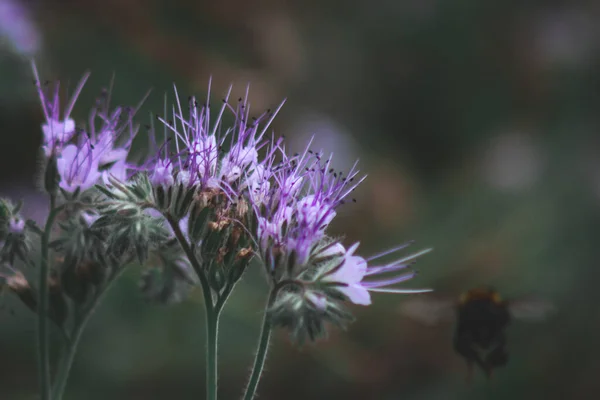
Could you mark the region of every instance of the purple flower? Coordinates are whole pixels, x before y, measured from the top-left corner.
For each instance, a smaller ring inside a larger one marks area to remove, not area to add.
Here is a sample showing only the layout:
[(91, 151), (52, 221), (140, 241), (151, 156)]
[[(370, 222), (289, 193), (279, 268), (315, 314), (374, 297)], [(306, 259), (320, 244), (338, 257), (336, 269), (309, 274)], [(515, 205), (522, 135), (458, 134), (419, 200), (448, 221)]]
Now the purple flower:
[(256, 165), (250, 174), (246, 179), (244, 183), (247, 188), (249, 197), (252, 204), (259, 206), (263, 205), (269, 196), (271, 185), (269, 179), (272, 172), (263, 165)]
[[(368, 260), (360, 256), (354, 254), (360, 243), (356, 243), (346, 250), (338, 241), (333, 244), (327, 245), (323, 250), (317, 253), (317, 257), (323, 258), (334, 256), (338, 256), (333, 267), (322, 274), (317, 281), (324, 283), (338, 283), (337, 289), (347, 297), (351, 302), (361, 305), (367, 305), (371, 304), (370, 292), (407, 293), (420, 293), (432, 291), (428, 289), (404, 289), (389, 287), (408, 280), (415, 276), (415, 271), (406, 272), (386, 278), (374, 280), (368, 279), (380, 275), (405, 270), (416, 258), (432, 250), (427, 249), (384, 265), (374, 266), (369, 266), (368, 262), (392, 253), (407, 247), (411, 243), (405, 244), (372, 257)], [(310, 296), (314, 297), (313, 302), (318, 306), (323, 305), (324, 299), (312, 292)]]
[(253, 143), (248, 146), (243, 146), (236, 144), (232, 150), (224, 156), (221, 162), (220, 170), (219, 174), (227, 183), (231, 183), (241, 177), (243, 171), (250, 165), (256, 165), (258, 157), (258, 153)]
[(78, 189), (84, 191), (95, 185), (98, 180), (102, 175), (99, 170), (98, 160), (95, 156), (93, 147), (89, 141), (85, 141), (81, 146), (69, 145), (63, 148), (57, 160), (57, 166), (58, 172), (61, 178), (59, 185), (63, 190), (71, 193)]
[(112, 164), (125, 161), (129, 152), (130, 142), (127, 143), (122, 146), (116, 146), (116, 140), (118, 135), (109, 127), (103, 127), (97, 138), (96, 142), (94, 146), (98, 156), (98, 160), (100, 165)]
[(43, 147), (46, 157), (56, 157), (58, 170), (61, 180), (59, 184), (62, 189), (68, 192), (78, 190), (87, 190), (96, 184), (101, 177), (107, 183), (110, 175), (121, 181), (126, 180), (129, 167), (126, 160), (134, 137), (138, 128), (131, 123), (134, 112), (122, 107), (117, 107), (111, 111), (109, 107), (110, 90), (103, 93), (91, 111), (88, 126), (84, 129), (75, 127), (75, 122), (70, 116), (75, 103), (89, 75), (85, 74), (78, 84), (62, 116), (60, 112), (59, 83), (48, 97), (39, 82), (39, 77), (36, 67), (32, 64), (37, 87), (46, 121), (42, 126), (43, 136)]
[[(159, 150), (155, 159), (148, 163), (147, 169), (151, 171), (151, 181), (155, 184), (169, 185), (176, 181), (191, 186), (198, 186), (203, 189), (221, 189), (232, 201), (245, 190), (259, 189), (264, 181), (259, 176), (273, 157), (274, 152), (267, 149), (267, 156), (259, 161), (258, 152), (270, 143), (263, 137), (279, 108), (273, 113), (265, 113), (257, 118), (250, 118), (249, 104), (241, 98), (235, 108), (228, 103), (231, 90), (231, 86), (213, 122), (210, 104), (210, 82), (207, 104), (199, 105), (194, 97), (190, 97), (188, 111), (184, 114), (176, 87), (175, 91), (177, 102), (173, 110), (172, 121), (167, 121), (167, 116), (159, 119), (174, 138), (175, 154), (168, 154), (164, 147)], [(234, 123), (229, 127), (225, 127), (222, 120), (226, 110), (234, 116)]]
[(154, 166), (153, 170), (150, 176), (150, 181), (153, 186), (159, 186), (168, 187), (174, 184), (173, 170), (173, 166), (170, 160), (166, 159), (159, 159)]
[(23, 232), (25, 227), (25, 222), (23, 219), (16, 217), (12, 217), (9, 223), (9, 232), (17, 234), (19, 234)]
[(43, 147), (46, 157), (50, 157), (53, 152), (58, 148), (60, 148), (74, 136), (75, 132), (75, 123), (72, 119), (68, 118), (63, 121), (54, 120), (50, 120), (46, 123), (41, 125), (44, 137)]
[(358, 173), (355, 164), (346, 177), (330, 169), (331, 157), (323, 161), (321, 155), (314, 153), (307, 148), (302, 155), (286, 158), (284, 149), (282, 149), (284, 160), (272, 173), (273, 184), (268, 202), (263, 206), (262, 202), (253, 205), (259, 222), (257, 235), (262, 254), (267, 257), (272, 248), (283, 249), (288, 256), (294, 254), (296, 263), (301, 266), (307, 263), (311, 252), (319, 242), (325, 238), (325, 231), (336, 215), (336, 209), (364, 178), (354, 181)]
[(15, 0), (0, 0), (0, 37), (5, 37), (17, 53), (26, 56), (31, 56), (37, 52), (41, 45), (41, 39), (40, 34), (28, 8), (21, 1)]
[(89, 73), (86, 73), (77, 85), (74, 92), (65, 109), (62, 116), (60, 112), (59, 84), (56, 84), (53, 92), (48, 96), (44, 91), (41, 86), (37, 69), (34, 63), (32, 64), (36, 87), (42, 104), (42, 108), (46, 121), (42, 126), (43, 138), (42, 146), (46, 157), (59, 153), (64, 145), (74, 137), (76, 133), (76, 129), (74, 120), (70, 118), (71, 113), (77, 99), (86, 82), (89, 77)]

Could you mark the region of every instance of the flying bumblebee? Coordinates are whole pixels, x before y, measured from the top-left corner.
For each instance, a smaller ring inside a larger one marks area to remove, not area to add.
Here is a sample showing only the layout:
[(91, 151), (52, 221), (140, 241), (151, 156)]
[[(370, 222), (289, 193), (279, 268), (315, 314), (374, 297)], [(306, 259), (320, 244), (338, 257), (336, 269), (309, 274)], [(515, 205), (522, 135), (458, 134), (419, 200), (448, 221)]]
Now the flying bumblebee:
[(481, 369), (490, 379), (494, 369), (504, 366), (508, 361), (507, 337), (506, 330), (512, 320), (525, 320), (534, 321), (543, 319), (554, 309), (548, 302), (535, 298), (503, 299), (497, 291), (488, 287), (481, 287), (466, 291), (457, 299), (439, 299), (419, 297), (406, 302), (401, 307), (401, 313), (429, 325), (434, 325), (441, 321), (454, 318), (456, 322), (453, 342), (454, 350), (467, 361), (468, 372), (467, 379), (471, 380), (474, 364)]

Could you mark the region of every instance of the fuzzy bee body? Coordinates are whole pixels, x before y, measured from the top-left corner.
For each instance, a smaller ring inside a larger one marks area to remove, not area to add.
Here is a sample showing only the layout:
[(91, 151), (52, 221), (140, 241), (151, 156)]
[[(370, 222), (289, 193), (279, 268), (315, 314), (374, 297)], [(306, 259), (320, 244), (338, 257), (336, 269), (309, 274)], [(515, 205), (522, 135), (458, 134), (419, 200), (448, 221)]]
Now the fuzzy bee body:
[(472, 376), (473, 368), (476, 365), (490, 378), (494, 370), (507, 364), (509, 357), (507, 337), (507, 329), (514, 319), (529, 320), (542, 319), (553, 309), (547, 302), (531, 298), (504, 300), (498, 292), (491, 288), (484, 287), (472, 289), (463, 293), (458, 300), (426, 299), (422, 298), (407, 302), (402, 307), (402, 313), (429, 325), (437, 324), (440, 320), (455, 318), (455, 327), (453, 341), (454, 350), (466, 361), (469, 373), (468, 378)]
[(454, 337), (454, 350), (466, 360), (470, 376), (475, 363), (490, 377), (494, 368), (505, 366), (508, 361), (508, 354), (506, 330), (511, 321), (511, 317), (508, 303), (502, 300), (498, 293), (490, 289), (472, 289), (462, 295), (457, 308), (457, 319)]

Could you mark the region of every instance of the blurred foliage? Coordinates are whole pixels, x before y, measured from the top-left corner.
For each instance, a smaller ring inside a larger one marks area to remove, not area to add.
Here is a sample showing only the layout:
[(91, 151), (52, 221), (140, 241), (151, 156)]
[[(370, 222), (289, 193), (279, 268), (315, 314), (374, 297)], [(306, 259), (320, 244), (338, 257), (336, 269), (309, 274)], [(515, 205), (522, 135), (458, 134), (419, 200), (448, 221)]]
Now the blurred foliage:
[[(509, 332), (511, 360), (489, 383), (480, 374), (472, 385), (465, 385), (466, 366), (451, 350), (452, 325), (427, 328), (403, 317), (397, 310), (404, 296), (378, 295), (372, 307), (355, 309), (358, 320), (345, 332), (333, 331), (328, 341), (301, 349), (293, 348), (282, 331), (275, 336), (259, 395), (265, 399), (343, 398), (348, 399), (592, 399), (599, 386), (600, 350), (595, 334), (600, 327), (599, 248), (595, 241), (600, 235), (600, 89), (600, 11), (595, 1), (486, 1), (468, 0), (280, 1), (94, 0), (84, 1), (23, 1), (41, 34), (40, 50), (35, 57), (44, 78), (73, 85), (87, 68), (93, 72), (74, 114), (79, 121), (87, 118), (85, 108), (115, 72), (114, 103), (135, 104), (151, 86), (154, 90), (139, 116), (162, 111), (163, 93), (171, 94), (174, 80), (183, 94), (205, 95), (209, 76), (218, 97), (232, 82), (237, 97), (251, 81), (250, 100), (255, 111), (275, 106), (285, 97), (289, 99), (274, 127), (293, 142), (316, 134), (316, 141), (343, 158), (358, 158), (369, 177), (356, 195), (359, 203), (342, 208), (334, 229), (373, 251), (411, 238), (436, 250), (420, 262), (421, 275), (409, 285), (434, 288), (451, 296), (479, 284), (492, 284), (508, 297), (534, 293), (555, 302), (559, 312), (543, 324), (515, 324)], [(196, 399), (203, 391), (204, 332), (199, 293), (191, 302), (167, 307), (145, 304), (136, 284), (140, 271), (131, 270), (113, 289), (85, 332), (68, 391), (69, 399)], [(35, 191), (41, 113), (31, 81), (27, 59), (0, 40), (0, 194), (27, 198), (26, 213), (37, 214), (45, 202)], [(226, 309), (221, 331), (221, 398), (239, 398), (249, 369), (266, 291), (257, 268), (247, 275)], [(27, 310), (4, 295), (5, 311), (0, 314), (0, 398), (28, 398), (35, 381), (34, 319)]]

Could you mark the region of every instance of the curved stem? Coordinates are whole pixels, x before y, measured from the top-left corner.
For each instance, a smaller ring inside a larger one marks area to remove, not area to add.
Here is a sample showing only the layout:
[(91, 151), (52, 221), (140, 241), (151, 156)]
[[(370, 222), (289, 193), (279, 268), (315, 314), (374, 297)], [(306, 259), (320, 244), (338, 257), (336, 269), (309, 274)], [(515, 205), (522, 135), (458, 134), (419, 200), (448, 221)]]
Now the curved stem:
[(52, 395), (52, 400), (61, 400), (63, 395), (70, 372), (78, 346), (80, 338), (86, 323), (82, 322), (76, 326), (73, 332), (71, 340), (64, 346), (62, 354), (61, 354), (57, 372), (55, 378), (55, 382), (53, 386)]
[(97, 295), (91, 304), (83, 314), (82, 317), (76, 320), (74, 328), (71, 333), (70, 339), (64, 346), (60, 359), (52, 391), (52, 400), (61, 400), (63, 396), (77, 349), (82, 333), (88, 322), (91, 316), (104, 296), (126, 268), (120, 268), (107, 284), (102, 292)]
[(50, 210), (41, 239), (41, 255), (39, 277), (38, 285), (39, 289), (38, 331), (37, 339), (38, 349), (38, 370), (41, 395), (41, 400), (50, 400), (50, 383), (48, 324), (49, 305), (48, 302), (48, 283), (50, 270), (49, 255), (49, 243), (53, 225), (55, 219), (62, 208), (56, 208), (55, 205), (56, 200), (54, 195), (50, 195)]
[(165, 212), (164, 216), (174, 232), (176, 238), (187, 256), (199, 279), (207, 309), (207, 318), (208, 316), (208, 310), (213, 310), (213, 301), (211, 289), (205, 274), (203, 270), (187, 240), (184, 236), (177, 221), (169, 214)]
[(206, 313), (207, 352), (206, 361), (206, 382), (207, 400), (217, 400), (218, 376), (217, 350), (218, 344), (218, 327), (220, 314), (223, 304), (217, 300), (217, 304), (214, 303), (211, 289), (207, 278), (193, 250), (181, 230), (177, 221), (169, 214), (165, 212), (164, 216), (174, 232), (175, 236), (185, 253), (193, 267), (200, 281), (204, 298)]
[(251, 400), (254, 398), (259, 381), (260, 381), (265, 362), (271, 335), (272, 325), (271, 319), (268, 314), (268, 310), (273, 304), (276, 299), (280, 286), (276, 286), (271, 292), (265, 308), (265, 312), (263, 318), (263, 323), (261, 329), (260, 337), (252, 371), (243, 399), (246, 400)]
[(234, 288), (235, 284), (236, 283), (229, 283), (223, 292), (219, 297), (215, 305), (215, 312), (220, 313)]

